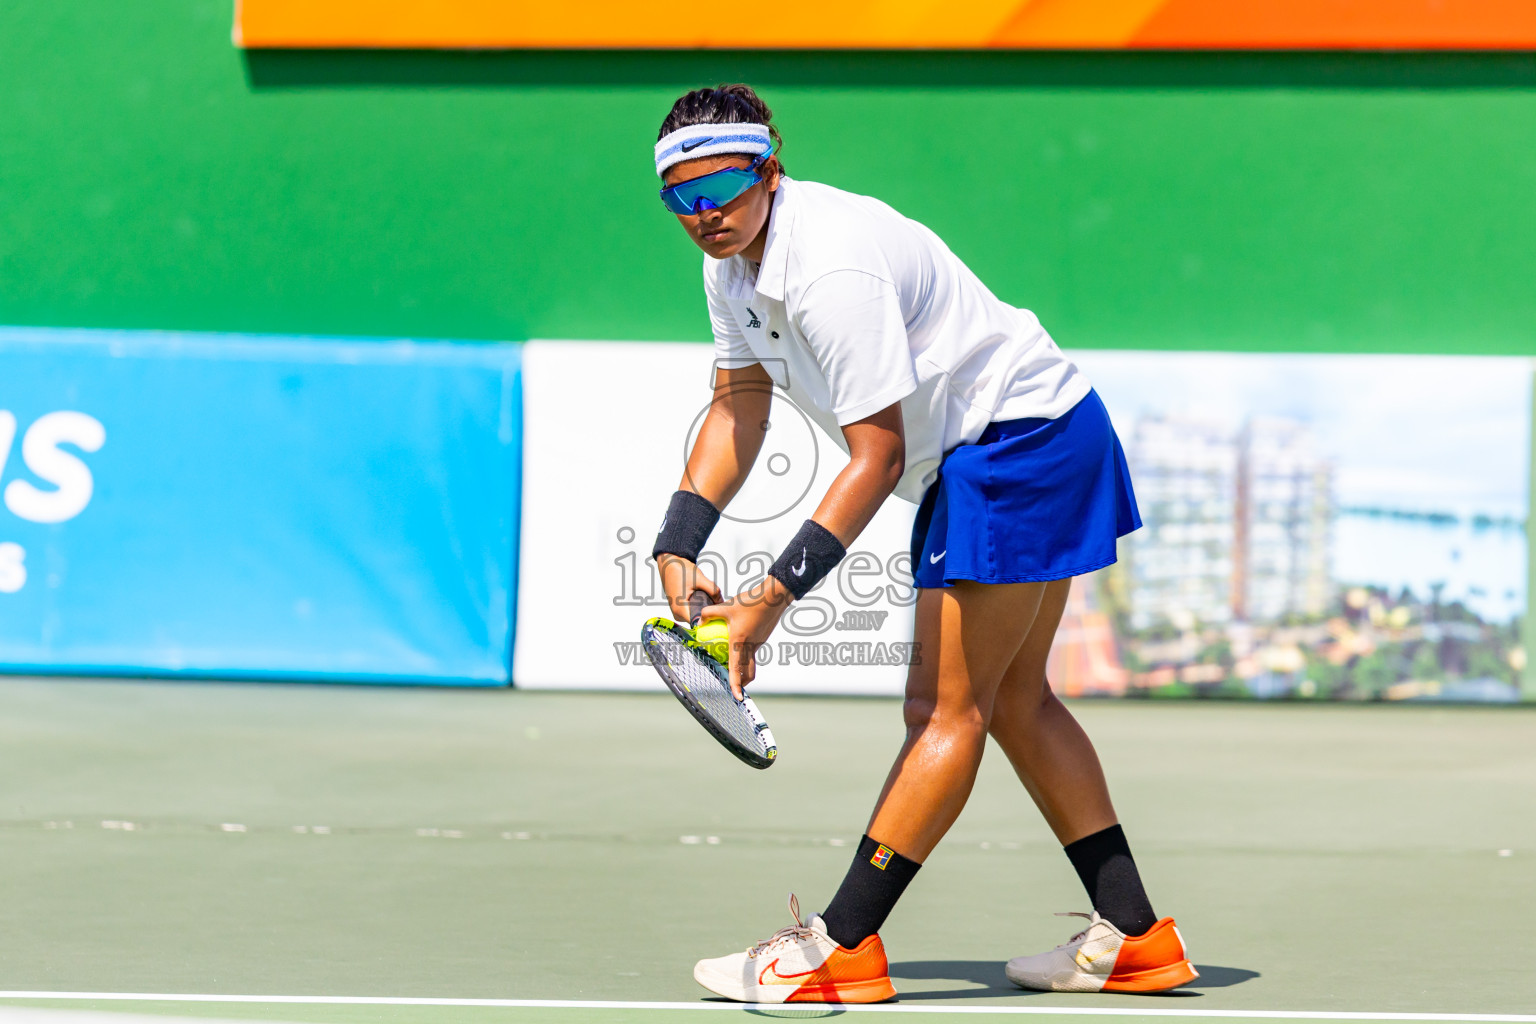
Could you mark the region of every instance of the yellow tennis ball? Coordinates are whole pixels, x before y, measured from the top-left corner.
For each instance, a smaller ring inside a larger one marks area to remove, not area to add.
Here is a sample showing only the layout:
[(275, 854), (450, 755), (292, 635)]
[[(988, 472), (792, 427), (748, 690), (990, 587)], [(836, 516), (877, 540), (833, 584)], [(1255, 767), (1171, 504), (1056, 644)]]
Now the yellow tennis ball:
[(728, 663), (729, 649), (728, 624), (724, 618), (716, 618), (703, 621), (693, 632), (695, 640), (702, 645), (711, 656), (722, 663)]

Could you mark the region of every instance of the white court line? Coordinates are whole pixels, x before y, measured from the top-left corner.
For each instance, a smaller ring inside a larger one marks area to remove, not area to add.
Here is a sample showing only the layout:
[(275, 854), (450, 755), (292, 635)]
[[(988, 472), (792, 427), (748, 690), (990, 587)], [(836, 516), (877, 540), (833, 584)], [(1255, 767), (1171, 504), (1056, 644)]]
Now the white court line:
[[(705, 1010), (728, 1011), (810, 1009), (822, 1004), (755, 1004), (751, 1003), (447, 998), (117, 993), (0, 991), (0, 1000), (44, 1000), (278, 1004), (600, 1009), (617, 1010)], [(1139, 1009), (1112, 1007), (903, 1005), (899, 1004), (835, 1004), (827, 1006), (845, 1012), (1010, 1015), (1083, 1015), (1193, 1018), (1358, 1021), (1496, 1022), (1500, 1024), (1536, 1024), (1536, 1014), (1503, 1014), (1185, 1009)]]

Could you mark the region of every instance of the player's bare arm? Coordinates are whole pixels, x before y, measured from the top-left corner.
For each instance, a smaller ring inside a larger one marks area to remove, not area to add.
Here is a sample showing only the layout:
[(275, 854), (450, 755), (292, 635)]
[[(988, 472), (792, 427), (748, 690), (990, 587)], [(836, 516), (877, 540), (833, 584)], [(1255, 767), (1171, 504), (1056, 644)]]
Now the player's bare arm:
[[(716, 371), (713, 399), (692, 448), (678, 491), (694, 493), (717, 509), (724, 509), (746, 481), (761, 449), (771, 409), (772, 382), (759, 363), (741, 367), (719, 367)], [(689, 618), (688, 598), (696, 589), (705, 592), (716, 603), (724, 597), (717, 584), (700, 571), (694, 561), (678, 554), (660, 553), (656, 559), (662, 585), (673, 615), (684, 622)]]
[[(899, 406), (893, 405), (843, 428), (851, 459), (830, 485), (812, 520), (832, 534), (845, 549), (852, 544), (892, 492), (901, 475), (905, 458), (903, 426)], [(724, 618), (731, 641), (729, 667), (732, 690), (738, 696), (755, 677), (754, 650), (767, 641), (793, 598), (788, 588), (772, 574), (739, 596), (706, 607), (702, 613), (705, 618)]]

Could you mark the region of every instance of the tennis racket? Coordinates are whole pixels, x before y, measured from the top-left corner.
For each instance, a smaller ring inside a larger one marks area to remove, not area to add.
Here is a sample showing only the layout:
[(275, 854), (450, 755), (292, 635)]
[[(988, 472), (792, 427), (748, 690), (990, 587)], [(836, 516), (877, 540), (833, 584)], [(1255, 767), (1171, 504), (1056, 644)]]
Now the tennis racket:
[[(651, 662), (669, 689), (709, 734), (739, 759), (755, 768), (766, 769), (774, 763), (777, 749), (771, 730), (751, 698), (735, 699), (731, 691), (727, 667), (695, 638), (692, 629), (658, 616), (647, 621), (641, 629), (642, 646)], [(697, 625), (702, 609), (709, 601), (703, 591), (694, 591), (689, 602), (693, 624)]]

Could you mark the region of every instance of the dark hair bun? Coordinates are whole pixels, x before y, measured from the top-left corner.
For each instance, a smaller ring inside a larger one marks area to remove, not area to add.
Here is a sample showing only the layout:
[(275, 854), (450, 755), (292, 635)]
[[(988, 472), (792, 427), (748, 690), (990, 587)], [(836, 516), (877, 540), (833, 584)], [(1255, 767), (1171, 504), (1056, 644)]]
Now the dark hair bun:
[(680, 97), (673, 105), (658, 133), (658, 140), (682, 127), (699, 124), (758, 123), (767, 126), (776, 150), (783, 144), (777, 129), (772, 123), (772, 111), (750, 86), (743, 84), (721, 84), (716, 87), (693, 90)]

